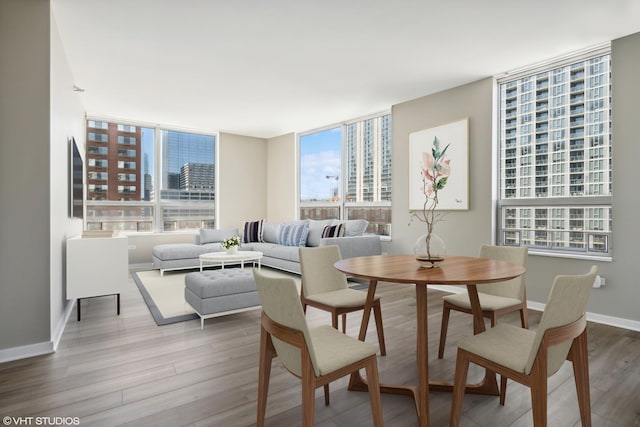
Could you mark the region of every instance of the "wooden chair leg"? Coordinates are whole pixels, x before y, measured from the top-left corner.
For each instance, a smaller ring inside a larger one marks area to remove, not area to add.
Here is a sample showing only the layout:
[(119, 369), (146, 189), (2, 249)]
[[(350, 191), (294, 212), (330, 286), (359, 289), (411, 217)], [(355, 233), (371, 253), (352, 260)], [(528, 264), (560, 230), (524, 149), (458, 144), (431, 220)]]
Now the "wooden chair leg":
[(507, 378), (506, 376), (502, 375), (501, 376), (500, 395), (500, 405), (504, 406), (506, 398)]
[(525, 306), (520, 309), (520, 314), (521, 324), (522, 328), (527, 329), (528, 329), (528, 316), (527, 307)]
[(381, 305), (379, 299), (373, 306), (374, 315), (376, 327), (380, 350), (382, 356), (386, 356), (386, 348), (384, 334), (382, 319), (381, 309)]
[(383, 421), (381, 401), (377, 363), (374, 355), (365, 366), (370, 397), (373, 422), (375, 427), (383, 427)]
[(315, 398), (315, 390), (316, 386), (315, 379), (315, 375), (310, 360), (303, 361), (302, 371), (301, 385), (302, 391), (302, 427), (314, 427)]
[(590, 391), (589, 380), (588, 354), (587, 341), (587, 333), (586, 329), (582, 334), (575, 339), (570, 350), (577, 393), (581, 421), (582, 427), (591, 427), (591, 421)]
[(331, 314), (332, 318), (332, 327), (337, 330), (339, 329), (338, 326), (338, 316), (336, 312), (334, 310)]
[(325, 406), (329, 406), (330, 402), (329, 384), (325, 384), (323, 388), (324, 390), (324, 396)]
[(533, 423), (534, 427), (547, 427), (547, 386), (546, 365), (545, 367), (545, 373), (541, 370), (534, 374), (530, 385), (533, 419)]
[(266, 407), (272, 362), (272, 361), (276, 354), (269, 334), (265, 330), (261, 328), (260, 349), (259, 372), (258, 387), (257, 410), (257, 427), (263, 427), (266, 414)]
[(465, 356), (463, 352), (459, 348), (456, 359), (456, 365), (451, 409), (450, 422), (450, 427), (457, 427), (459, 426), (462, 409), (462, 405), (463, 401), (466, 384), (469, 365), (469, 361)]
[(342, 316), (342, 333), (345, 334), (346, 334), (346, 313), (343, 313)]
[(450, 308), (446, 300), (443, 304), (443, 308), (441, 324), (440, 339), (439, 343), (438, 356), (439, 360), (443, 358), (446, 339), (448, 325), (450, 312)]
[(497, 323), (497, 315), (495, 311), (491, 312), (490, 322), (491, 324), (491, 328), (495, 327), (495, 326)]

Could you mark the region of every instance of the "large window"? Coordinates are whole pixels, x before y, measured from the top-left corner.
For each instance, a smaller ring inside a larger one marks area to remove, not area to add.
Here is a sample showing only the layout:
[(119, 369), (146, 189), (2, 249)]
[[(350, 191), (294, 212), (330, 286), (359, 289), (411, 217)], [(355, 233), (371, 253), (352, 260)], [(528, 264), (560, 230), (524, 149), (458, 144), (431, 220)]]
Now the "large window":
[(215, 136), (181, 132), (157, 127), (148, 127), (89, 119), (87, 123), (87, 204), (86, 227), (90, 230), (104, 230), (149, 231), (195, 229), (202, 227), (215, 227), (215, 187), (214, 170)]
[(575, 58), (556, 65), (499, 80), (499, 118), (500, 194), (498, 214), (498, 241), (505, 245), (527, 245), (533, 251), (576, 256), (611, 257), (611, 93), (610, 54), (600, 51), (588, 57)]
[(391, 114), (384, 114), (348, 122), (342, 125), (302, 134), (299, 139), (300, 157), (300, 219), (365, 219), (370, 221), (366, 232), (389, 237), (391, 226)]

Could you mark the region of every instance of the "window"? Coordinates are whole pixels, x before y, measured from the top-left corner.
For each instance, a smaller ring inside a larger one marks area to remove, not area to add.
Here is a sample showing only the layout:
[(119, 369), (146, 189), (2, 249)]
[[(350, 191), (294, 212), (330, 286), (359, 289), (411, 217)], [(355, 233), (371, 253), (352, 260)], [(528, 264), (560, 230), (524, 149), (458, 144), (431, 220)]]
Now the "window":
[(180, 132), (166, 129), (94, 120), (87, 120), (87, 230), (102, 230), (151, 231), (193, 229), (203, 227), (215, 227), (215, 199), (214, 158), (215, 136)]
[[(506, 245), (527, 245), (532, 252), (584, 257), (611, 257), (611, 111), (610, 55), (608, 51), (601, 50), (589, 56), (575, 57), (553, 66), (499, 79), (499, 169), (500, 173), (497, 227), (499, 243)], [(511, 102), (526, 89), (536, 94), (536, 112), (533, 122), (529, 123), (530, 114)], [(531, 176), (530, 164), (535, 165), (533, 192), (529, 180), (525, 178)], [(518, 138), (520, 150), (512, 151), (511, 144), (512, 138)], [(531, 142), (522, 137), (531, 134), (536, 135)]]
[(352, 121), (341, 125), (303, 134), (299, 137), (300, 159), (300, 219), (366, 219), (369, 223), (366, 233), (390, 236), (391, 225), (391, 114), (382, 114)]

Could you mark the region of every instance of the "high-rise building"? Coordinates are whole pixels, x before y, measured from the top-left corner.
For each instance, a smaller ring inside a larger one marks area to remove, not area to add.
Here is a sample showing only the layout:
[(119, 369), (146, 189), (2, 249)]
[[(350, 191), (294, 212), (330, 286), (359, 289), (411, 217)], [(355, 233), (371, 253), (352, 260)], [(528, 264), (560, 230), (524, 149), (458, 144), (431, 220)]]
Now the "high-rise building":
[(141, 200), (142, 189), (140, 185), (141, 161), (141, 131), (140, 127), (97, 121), (87, 120), (87, 200), (104, 200), (137, 201)]
[(179, 185), (181, 190), (214, 190), (215, 175), (214, 174), (214, 164), (195, 163), (191, 162), (183, 165), (180, 169), (180, 183)]
[(356, 122), (345, 126), (346, 147), (347, 153), (346, 202), (378, 202), (391, 200), (391, 114), (381, 116)]
[(611, 196), (610, 83), (610, 55), (603, 55), (500, 83), (500, 135), (501, 199), (507, 201), (516, 199), (523, 200), (519, 204), (503, 208), (502, 225), (505, 243), (520, 244), (546, 248), (564, 248), (603, 252), (608, 251), (607, 234), (611, 232), (610, 206), (571, 206), (572, 200)]

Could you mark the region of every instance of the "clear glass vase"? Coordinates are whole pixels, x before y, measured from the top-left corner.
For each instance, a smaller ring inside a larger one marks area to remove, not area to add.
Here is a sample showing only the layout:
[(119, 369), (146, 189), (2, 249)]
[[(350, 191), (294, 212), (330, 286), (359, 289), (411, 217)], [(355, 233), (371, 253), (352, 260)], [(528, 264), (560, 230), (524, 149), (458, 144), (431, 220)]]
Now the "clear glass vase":
[(437, 268), (442, 261), (443, 261), (446, 254), (446, 245), (444, 240), (440, 236), (435, 233), (425, 233), (418, 238), (414, 246), (414, 253), (423, 268)]

